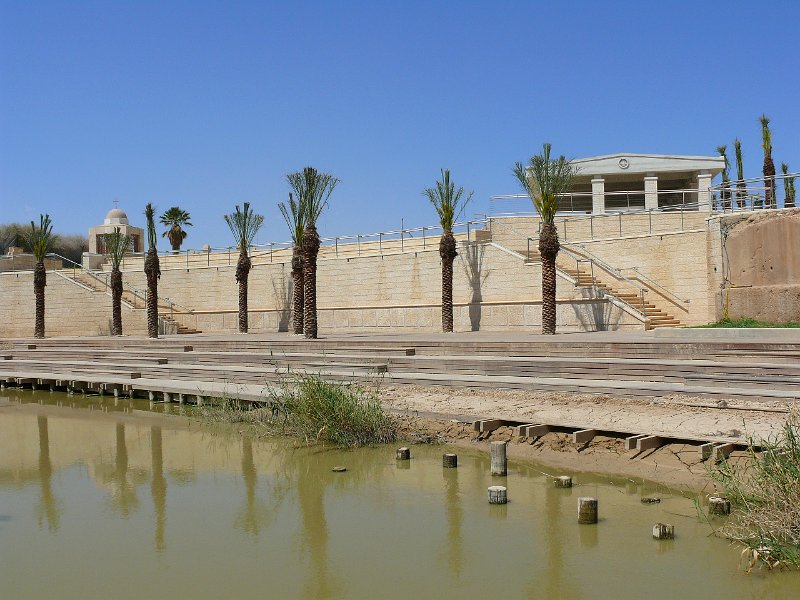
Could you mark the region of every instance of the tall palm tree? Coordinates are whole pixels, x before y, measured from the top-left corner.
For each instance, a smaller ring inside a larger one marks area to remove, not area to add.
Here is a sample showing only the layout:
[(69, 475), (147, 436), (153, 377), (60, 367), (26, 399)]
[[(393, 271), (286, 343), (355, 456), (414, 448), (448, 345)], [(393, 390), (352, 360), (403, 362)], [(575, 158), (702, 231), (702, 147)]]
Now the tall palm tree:
[(332, 175), (320, 172), (312, 167), (306, 167), (301, 171), (288, 174), (287, 180), (297, 196), (298, 202), (304, 209), (304, 228), (302, 242), (304, 299), (303, 331), (307, 339), (316, 339), (318, 335), (316, 300), (316, 281), (317, 259), (320, 246), (320, 240), (316, 226), (317, 220), (326, 206), (331, 195), (339, 180)]
[(765, 189), (765, 208), (774, 208), (776, 204), (775, 201), (775, 178), (776, 171), (772, 156), (771, 132), (769, 128), (770, 119), (763, 113), (759, 120), (762, 127), (762, 146), (764, 153), (763, 173)]
[(256, 214), (250, 207), (249, 202), (244, 202), (242, 211), (237, 204), (234, 213), (223, 215), (234, 237), (239, 253), (235, 276), (239, 287), (238, 302), (239, 333), (248, 333), (248, 278), (252, 265), (248, 251), (264, 221), (264, 215)]
[(30, 230), (25, 237), (28, 245), (36, 260), (34, 271), (35, 317), (34, 338), (45, 338), (45, 302), (46, 270), (44, 264), (44, 260), (48, 252), (50, 244), (53, 240), (51, 219), (48, 214), (42, 214), (40, 218), (40, 222), (38, 226), (32, 220), (30, 224)]
[(162, 237), (167, 237), (171, 245), (173, 252), (178, 252), (181, 245), (187, 236), (187, 232), (183, 230), (183, 226), (192, 226), (189, 213), (176, 206), (170, 208), (163, 213), (160, 218), (160, 223), (170, 228), (163, 232)]
[(554, 221), (558, 207), (559, 195), (568, 191), (578, 170), (563, 155), (556, 159), (550, 159), (551, 143), (544, 143), (542, 154), (531, 157), (528, 165), (517, 162), (514, 168), (514, 173), (523, 188), (531, 199), (541, 218), (541, 228), (538, 247), (542, 260), (542, 334), (555, 335), (556, 327), (556, 260), (560, 247), (557, 230)]
[(442, 231), (439, 247), (439, 251), (442, 267), (442, 332), (453, 332), (453, 261), (458, 254), (455, 239), (452, 232), (452, 228), (473, 196), (473, 191), (466, 195), (463, 187), (456, 188), (454, 183), (450, 179), (450, 171), (446, 169), (441, 169), (441, 180), (436, 182), (436, 187), (423, 189), (423, 193), (433, 205), (438, 215)]
[(293, 333), (298, 334), (303, 334), (304, 304), (303, 260), (302, 253), (303, 233), (305, 225), (305, 208), (301, 203), (296, 201), (290, 192), (288, 203), (279, 203), (279, 208), (290, 230), (293, 244), (292, 255), (292, 278)]
[(717, 151), (722, 158), (723, 156), (725, 163), (721, 174), (722, 176), (722, 180), (721, 201), (723, 210), (727, 210), (731, 208), (731, 193), (729, 187), (730, 182), (728, 173), (729, 163), (726, 153), (727, 149), (726, 145), (717, 146)]
[(784, 176), (784, 187), (785, 197), (784, 208), (795, 208), (795, 196), (794, 177), (787, 177), (789, 170), (788, 163), (781, 163), (781, 169)]
[(112, 319), (111, 336), (122, 336), (122, 326), (121, 303), (123, 288), (122, 274), (120, 270), (120, 266), (129, 248), (131, 239), (129, 235), (123, 235), (117, 226), (111, 234), (104, 234), (106, 249), (111, 262), (112, 269), (110, 278), (112, 297)]
[[(734, 142), (736, 166), (737, 166), (737, 178), (736, 187), (737, 189), (736, 196), (739, 208), (746, 208), (747, 186), (744, 181), (743, 164), (741, 142), (737, 137)], [(734, 208), (736, 208), (735, 203), (734, 201)]]
[(148, 249), (144, 264), (144, 270), (147, 280), (147, 316), (148, 336), (151, 338), (158, 338), (158, 280), (161, 274), (159, 260), (157, 250), (157, 237), (155, 225), (155, 210), (151, 203), (147, 203), (144, 213), (146, 218), (147, 229)]

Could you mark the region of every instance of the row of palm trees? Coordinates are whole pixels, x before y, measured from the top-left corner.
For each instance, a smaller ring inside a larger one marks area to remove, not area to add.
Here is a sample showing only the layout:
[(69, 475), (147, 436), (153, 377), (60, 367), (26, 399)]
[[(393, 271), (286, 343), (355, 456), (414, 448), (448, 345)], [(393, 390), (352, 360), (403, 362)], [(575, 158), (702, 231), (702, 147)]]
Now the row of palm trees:
[[(316, 224), (340, 180), (332, 175), (308, 167), (285, 176), (291, 190), (287, 202), (278, 203), (278, 207), (290, 231), (292, 239), (293, 331), (310, 339), (318, 338), (316, 291), (317, 259), (321, 243)], [(542, 333), (553, 334), (556, 328), (556, 259), (560, 246), (554, 220), (558, 205), (558, 196), (568, 190), (576, 173), (575, 169), (563, 155), (556, 159), (551, 159), (551, 145), (545, 143), (542, 154), (534, 156), (525, 164), (517, 162), (513, 173), (534, 204), (542, 219), (539, 247), (542, 258)], [(453, 332), (453, 263), (458, 254), (453, 228), (474, 194), (453, 183), (449, 169), (442, 169), (440, 181), (422, 191), (436, 210), (442, 231), (439, 247), (442, 272), (442, 332)], [(239, 253), (235, 274), (238, 287), (238, 331), (245, 334), (248, 330), (248, 281), (252, 265), (249, 250), (264, 222), (264, 216), (255, 212), (248, 201), (223, 217), (235, 240)], [(158, 338), (158, 283), (161, 274), (158, 253), (154, 206), (149, 202), (144, 209), (147, 232), (147, 249), (144, 266), (147, 283), (146, 305), (148, 337)], [(27, 239), (37, 261), (34, 273), (36, 305), (35, 337), (44, 338), (44, 289), (46, 285), (45, 257), (52, 239), (52, 225), (49, 215), (41, 215), (38, 227), (33, 221)], [(121, 301), (123, 290), (121, 264), (130, 246), (130, 237), (117, 228), (105, 237), (111, 266), (112, 318), (111, 335), (122, 335)], [(170, 218), (173, 223), (191, 225), (188, 213), (173, 206)], [(175, 235), (175, 242), (185, 239), (185, 233)], [(160, 220), (164, 224), (167, 213)]]
[[(729, 164), (726, 145), (717, 146), (717, 152), (725, 159), (725, 165), (722, 172), (722, 188), (720, 200), (723, 210), (734, 208), (745, 208), (747, 193), (747, 186), (744, 179), (741, 141), (736, 137), (734, 144), (737, 178), (735, 182), (735, 191), (731, 191), (729, 173)], [(772, 133), (770, 127), (770, 119), (763, 113), (759, 120), (762, 136), (762, 148), (764, 156), (762, 170), (764, 181), (764, 198), (756, 198), (753, 203), (753, 208), (776, 208), (775, 183), (776, 170), (772, 155)], [(795, 207), (795, 191), (793, 178), (784, 177), (785, 207), (791, 208)], [(786, 176), (789, 172), (788, 163), (782, 162), (781, 167), (782, 174)]]

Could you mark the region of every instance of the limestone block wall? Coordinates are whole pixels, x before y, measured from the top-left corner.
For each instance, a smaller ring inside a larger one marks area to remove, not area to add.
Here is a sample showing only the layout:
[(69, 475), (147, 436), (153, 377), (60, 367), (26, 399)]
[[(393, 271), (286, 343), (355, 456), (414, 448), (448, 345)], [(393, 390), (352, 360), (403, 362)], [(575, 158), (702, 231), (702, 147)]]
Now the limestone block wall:
[(720, 296), (718, 312), (723, 313), (727, 294), (728, 314), (731, 319), (750, 318), (777, 323), (795, 321), (800, 321), (800, 209), (750, 212), (744, 215), (733, 215), (721, 218), (719, 224), (726, 281)]
[[(103, 293), (88, 291), (52, 273), (48, 273), (45, 295), (45, 330), (47, 336), (77, 336), (110, 335), (111, 297)], [(34, 331), (35, 311), (32, 272), (0, 273), (0, 337), (31, 337)], [(146, 315), (144, 310), (133, 310), (123, 306), (123, 330), (125, 334), (146, 335)]]
[[(324, 331), (439, 330), (441, 321), (441, 267), (436, 245), (428, 244), (425, 250), (394, 254), (324, 258), (319, 261), (317, 286), (320, 328)], [(540, 265), (524, 265), (521, 259), (491, 245), (462, 243), (454, 267), (455, 328), (459, 330), (479, 330), (538, 329), (541, 323)], [(193, 314), (180, 316), (181, 322), (205, 332), (236, 330), (238, 290), (234, 275), (235, 267), (223, 264), (218, 266), (163, 270), (158, 293), (194, 310)], [(290, 325), (291, 269), (289, 261), (254, 264), (249, 280), (249, 324), (251, 331), (287, 331)], [(585, 297), (568, 282), (559, 280), (559, 325), (563, 330), (641, 329), (641, 323), (623, 311), (603, 300)], [(124, 279), (138, 288), (146, 285), (143, 272), (127, 271)]]

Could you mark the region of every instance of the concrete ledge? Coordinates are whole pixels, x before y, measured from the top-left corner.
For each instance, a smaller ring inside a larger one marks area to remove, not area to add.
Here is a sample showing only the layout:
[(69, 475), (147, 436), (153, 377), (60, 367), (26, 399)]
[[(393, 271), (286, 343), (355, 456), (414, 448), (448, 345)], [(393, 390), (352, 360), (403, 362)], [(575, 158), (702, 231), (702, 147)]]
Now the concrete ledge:
[(791, 328), (665, 328), (652, 331), (652, 336), (659, 338), (673, 338), (703, 340), (754, 340), (800, 342), (800, 328), (795, 329)]

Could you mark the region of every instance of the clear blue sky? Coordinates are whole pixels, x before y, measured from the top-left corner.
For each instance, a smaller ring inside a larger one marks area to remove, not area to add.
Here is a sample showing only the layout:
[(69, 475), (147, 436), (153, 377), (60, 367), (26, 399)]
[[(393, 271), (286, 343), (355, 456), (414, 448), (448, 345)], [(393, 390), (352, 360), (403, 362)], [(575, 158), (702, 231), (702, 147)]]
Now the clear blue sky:
[(446, 2), (113, 2), (0, 1), (0, 222), (25, 221), (49, 211), (59, 232), (84, 232), (102, 219), (115, 197), (139, 226), (144, 203), (152, 201), (162, 210), (176, 204), (191, 212), (194, 222), (187, 246), (226, 245), (231, 241), (221, 215), (246, 199), (268, 218), (259, 242), (289, 238), (275, 203), (287, 197), (286, 173), (311, 164), (342, 179), (319, 229), (323, 236), (373, 231), (435, 222), (435, 215), (420, 192), (437, 178), (440, 167), (450, 167), (457, 182), (476, 192), (470, 213), (488, 211), (490, 194), (518, 192), (510, 167), (552, 141), (555, 151), (574, 157), (620, 152), (713, 154), (717, 145), (743, 139), (746, 175), (758, 176), (762, 161), (758, 117), (763, 111), (773, 119), (774, 158), (800, 170), (800, 3), (794, 2)]

